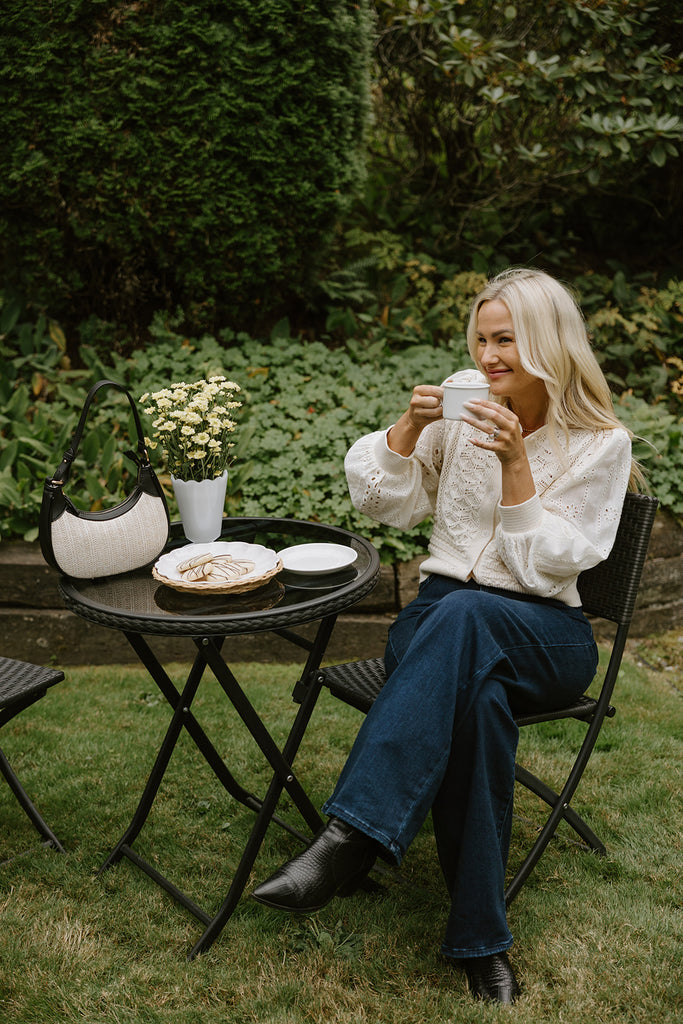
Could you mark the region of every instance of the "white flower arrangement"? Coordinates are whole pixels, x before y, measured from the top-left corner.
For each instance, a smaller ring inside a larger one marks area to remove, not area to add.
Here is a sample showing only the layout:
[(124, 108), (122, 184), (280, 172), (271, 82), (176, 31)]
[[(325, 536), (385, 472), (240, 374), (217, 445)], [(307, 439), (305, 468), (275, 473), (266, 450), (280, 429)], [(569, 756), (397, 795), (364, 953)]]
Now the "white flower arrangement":
[(233, 396), (241, 390), (239, 385), (219, 375), (189, 384), (181, 382), (154, 393), (146, 393), (139, 398), (142, 403), (150, 403), (143, 411), (153, 418), (154, 440), (147, 439), (148, 446), (153, 449), (158, 442), (165, 452), (167, 467), (174, 478), (184, 481), (212, 479), (221, 475), (231, 462), (231, 449), (235, 446), (230, 439), (236, 425), (230, 413), (243, 404)]

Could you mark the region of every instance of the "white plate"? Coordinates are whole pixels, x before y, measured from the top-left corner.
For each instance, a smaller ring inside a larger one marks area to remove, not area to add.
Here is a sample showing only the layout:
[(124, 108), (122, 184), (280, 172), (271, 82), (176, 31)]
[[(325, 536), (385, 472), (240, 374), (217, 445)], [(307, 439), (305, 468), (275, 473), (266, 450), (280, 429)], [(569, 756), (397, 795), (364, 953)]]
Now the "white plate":
[(307, 543), (283, 549), (279, 553), (284, 568), (290, 572), (309, 575), (320, 575), (341, 570), (352, 564), (357, 559), (357, 552), (349, 546), (331, 543)]
[(218, 541), (209, 543), (193, 543), (168, 551), (157, 560), (154, 567), (157, 576), (169, 581), (170, 584), (181, 583), (184, 589), (206, 590), (208, 586), (218, 586), (199, 581), (193, 584), (188, 582), (178, 570), (177, 565), (198, 554), (210, 553), (215, 555), (230, 554), (234, 560), (248, 560), (254, 562), (254, 569), (235, 580), (234, 584), (227, 582), (220, 587), (229, 589), (254, 581), (278, 571), (280, 563), (276, 552), (261, 545), (242, 542), (223, 542)]

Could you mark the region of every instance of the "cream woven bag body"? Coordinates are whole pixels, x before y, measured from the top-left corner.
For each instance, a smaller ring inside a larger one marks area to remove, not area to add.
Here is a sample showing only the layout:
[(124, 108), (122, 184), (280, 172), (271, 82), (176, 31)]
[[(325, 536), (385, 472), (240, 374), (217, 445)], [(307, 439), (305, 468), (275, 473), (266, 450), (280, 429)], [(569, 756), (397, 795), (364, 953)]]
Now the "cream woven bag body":
[[(149, 461), (137, 408), (130, 393), (121, 385), (113, 381), (103, 380), (94, 385), (87, 395), (77, 429), (59, 467), (53, 476), (45, 480), (40, 521), (40, 544), (46, 561), (65, 575), (76, 578), (96, 578), (113, 575), (139, 568), (154, 561), (166, 545), (169, 533), (169, 517), (165, 497)], [(131, 494), (119, 506), (99, 512), (87, 512), (77, 509), (64, 494), (63, 489), (68, 480), (72, 464), (77, 454), (91, 402), (98, 391), (105, 387), (113, 387), (126, 395), (132, 410), (138, 436), (137, 452), (131, 451), (126, 453), (138, 466), (137, 482)]]

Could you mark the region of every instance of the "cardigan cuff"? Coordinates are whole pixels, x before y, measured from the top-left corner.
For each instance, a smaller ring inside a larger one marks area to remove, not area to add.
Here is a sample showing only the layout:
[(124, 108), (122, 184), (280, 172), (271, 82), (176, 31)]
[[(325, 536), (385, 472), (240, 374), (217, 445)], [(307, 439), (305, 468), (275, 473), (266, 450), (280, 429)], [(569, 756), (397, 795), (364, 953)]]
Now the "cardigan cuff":
[(406, 463), (413, 459), (413, 454), (404, 456), (390, 448), (388, 444), (388, 433), (393, 428), (389, 427), (386, 431), (379, 433), (375, 446), (375, 455), (379, 466), (389, 472), (394, 473), (402, 473)]
[(538, 494), (520, 504), (508, 506), (498, 505), (501, 526), (506, 533), (523, 533), (531, 531), (540, 525), (543, 517), (543, 507)]

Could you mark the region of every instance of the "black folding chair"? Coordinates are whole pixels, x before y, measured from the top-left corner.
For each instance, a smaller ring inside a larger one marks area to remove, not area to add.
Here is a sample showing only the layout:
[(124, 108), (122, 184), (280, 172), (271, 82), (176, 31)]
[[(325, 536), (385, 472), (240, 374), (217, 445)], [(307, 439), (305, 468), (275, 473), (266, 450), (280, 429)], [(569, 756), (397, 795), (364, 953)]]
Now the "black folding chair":
[[(560, 794), (522, 766), (516, 765), (516, 780), (542, 799), (551, 810), (533, 845), (506, 889), (506, 901), (509, 905), (518, 893), (552, 838), (561, 820), (566, 821), (589, 849), (603, 856), (606, 848), (583, 819), (569, 805), (586, 767), (606, 717), (613, 717), (616, 710), (610, 702), (617, 678), (634, 608), (658, 501), (650, 496), (629, 492), (626, 497), (614, 546), (607, 560), (579, 575), (578, 586), (584, 610), (589, 616), (605, 619), (617, 624), (608, 665), (597, 697), (582, 696), (572, 705), (546, 713), (516, 715), (515, 719), (519, 727), (568, 718), (577, 719), (586, 724), (588, 729)], [(364, 713), (368, 711), (386, 680), (383, 659), (372, 659), (328, 667), (322, 670), (322, 682), (334, 696)]]
[[(55, 669), (0, 657), (0, 730), (12, 719), (43, 697), (49, 688), (64, 679), (64, 673)], [(0, 747), (0, 770), (19, 803), (42, 838), (44, 843), (64, 853), (63, 846), (37, 810), (14, 772)]]

